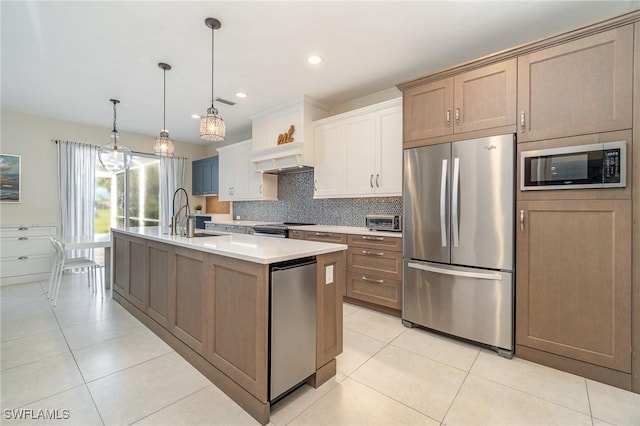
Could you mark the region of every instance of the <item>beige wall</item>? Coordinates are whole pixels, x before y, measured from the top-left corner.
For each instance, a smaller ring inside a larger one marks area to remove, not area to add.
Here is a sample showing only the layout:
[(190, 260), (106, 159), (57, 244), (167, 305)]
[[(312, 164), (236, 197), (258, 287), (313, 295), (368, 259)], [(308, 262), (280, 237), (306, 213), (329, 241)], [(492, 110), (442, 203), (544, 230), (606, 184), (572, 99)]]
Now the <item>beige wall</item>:
[[(21, 204), (0, 203), (0, 225), (37, 224), (58, 224), (59, 216), (57, 181), (57, 156), (56, 145), (51, 141), (57, 139), (101, 145), (108, 143), (111, 129), (85, 125), (15, 112), (8, 110), (0, 110), (0, 153), (7, 154), (20, 155), (22, 164), (21, 183)], [(207, 157), (207, 149), (203, 145), (175, 142), (175, 155), (187, 157), (186, 177), (185, 188), (191, 193), (191, 160)], [(123, 145), (136, 152), (151, 153), (155, 136), (151, 136), (120, 132)], [(191, 203), (198, 202), (196, 197)]]

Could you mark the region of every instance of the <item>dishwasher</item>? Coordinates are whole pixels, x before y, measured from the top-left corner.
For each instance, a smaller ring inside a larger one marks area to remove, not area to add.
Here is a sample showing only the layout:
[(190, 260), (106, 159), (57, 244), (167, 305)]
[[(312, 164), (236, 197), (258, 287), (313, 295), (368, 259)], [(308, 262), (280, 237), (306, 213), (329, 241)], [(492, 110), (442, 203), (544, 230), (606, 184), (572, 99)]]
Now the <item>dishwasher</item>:
[(270, 269), (270, 348), (269, 355), (270, 377), (270, 402), (274, 401), (315, 373), (316, 367), (316, 259), (312, 257), (271, 264)]

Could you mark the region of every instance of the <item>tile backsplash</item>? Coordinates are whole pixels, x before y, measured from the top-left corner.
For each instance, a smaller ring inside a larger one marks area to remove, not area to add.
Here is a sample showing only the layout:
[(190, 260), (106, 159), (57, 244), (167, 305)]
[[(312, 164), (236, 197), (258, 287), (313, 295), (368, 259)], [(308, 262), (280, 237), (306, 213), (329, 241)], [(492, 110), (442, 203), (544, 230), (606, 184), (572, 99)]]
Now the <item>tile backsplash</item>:
[(370, 214), (402, 214), (402, 197), (356, 198), (324, 199), (313, 199), (313, 170), (304, 172), (281, 175), (278, 179), (278, 201), (245, 201), (233, 203), (233, 215), (245, 220), (272, 222), (298, 222), (328, 225), (355, 226), (365, 226), (365, 215)]

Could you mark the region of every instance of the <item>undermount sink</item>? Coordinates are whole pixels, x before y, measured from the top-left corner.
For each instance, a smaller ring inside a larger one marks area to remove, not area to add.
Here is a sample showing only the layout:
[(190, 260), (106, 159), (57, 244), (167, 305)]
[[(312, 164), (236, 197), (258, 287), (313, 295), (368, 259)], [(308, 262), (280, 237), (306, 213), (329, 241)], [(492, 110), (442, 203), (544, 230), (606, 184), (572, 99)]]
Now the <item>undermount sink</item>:
[(195, 232), (194, 237), (207, 237), (222, 236), (226, 234), (208, 233), (196, 233)]

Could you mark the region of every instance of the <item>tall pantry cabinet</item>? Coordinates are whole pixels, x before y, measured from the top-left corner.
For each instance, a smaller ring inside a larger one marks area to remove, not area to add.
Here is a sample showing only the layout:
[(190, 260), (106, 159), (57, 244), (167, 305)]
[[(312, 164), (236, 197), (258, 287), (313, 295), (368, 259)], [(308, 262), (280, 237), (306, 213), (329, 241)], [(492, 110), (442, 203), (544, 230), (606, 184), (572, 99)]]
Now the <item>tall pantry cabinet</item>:
[(520, 153), (540, 149), (616, 141), (627, 142), (627, 188), (535, 191), (517, 191), (516, 278), (516, 352), (519, 356), (628, 389), (632, 387), (631, 345), (632, 245), (631, 237), (632, 221), (632, 153), (633, 25), (627, 25), (529, 53), (518, 58), (518, 180), (521, 172)]
[[(640, 394), (640, 225), (640, 155), (632, 155), (640, 146), (640, 9), (590, 26), (484, 57), (398, 86), (403, 92), (403, 147), (408, 148), (514, 132), (517, 140), (516, 169), (517, 178), (515, 215), (516, 255), (515, 328), (516, 356), (636, 392)], [(520, 185), (522, 152), (593, 144), (613, 141), (626, 141), (626, 188), (522, 191)]]

